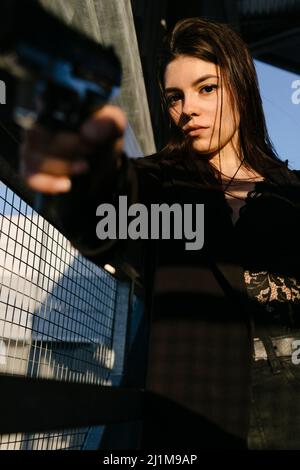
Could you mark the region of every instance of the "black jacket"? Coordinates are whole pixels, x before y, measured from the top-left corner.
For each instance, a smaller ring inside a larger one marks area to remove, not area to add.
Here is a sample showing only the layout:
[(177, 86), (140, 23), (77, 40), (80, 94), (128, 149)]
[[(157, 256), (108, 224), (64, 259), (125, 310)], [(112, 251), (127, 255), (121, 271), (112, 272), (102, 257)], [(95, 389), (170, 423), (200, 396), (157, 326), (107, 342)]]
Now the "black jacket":
[[(230, 209), (221, 191), (209, 189), (199, 181), (199, 177), (186, 164), (153, 156), (140, 159), (128, 159), (124, 157), (122, 171), (104, 190), (95, 186), (91, 192), (88, 179), (75, 181), (72, 194), (59, 203), (55, 210), (64, 231), (79, 250), (90, 259), (101, 265), (107, 262), (114, 264), (130, 263), (138, 273), (145, 290), (147, 313), (152, 323), (149, 354), (148, 388), (172, 400), (198, 415), (230, 435), (245, 438), (248, 430), (251, 396), (251, 366), (253, 333), (252, 329), (253, 317), (258, 307), (247, 295), (243, 274), (245, 269), (274, 271), (279, 273), (300, 276), (297, 228), (299, 224), (299, 178), (295, 172), (280, 170), (270, 171), (270, 178), (263, 182), (256, 183), (255, 190), (248, 194), (245, 206), (240, 210), (240, 217), (234, 227), (231, 218)], [(95, 227), (99, 219), (95, 215), (95, 209), (102, 201), (117, 204), (117, 198), (121, 193), (129, 197), (128, 203), (141, 202), (148, 206), (152, 203), (204, 203), (205, 217), (204, 247), (197, 251), (187, 251), (184, 246), (185, 240), (106, 241), (100, 243), (95, 234)]]

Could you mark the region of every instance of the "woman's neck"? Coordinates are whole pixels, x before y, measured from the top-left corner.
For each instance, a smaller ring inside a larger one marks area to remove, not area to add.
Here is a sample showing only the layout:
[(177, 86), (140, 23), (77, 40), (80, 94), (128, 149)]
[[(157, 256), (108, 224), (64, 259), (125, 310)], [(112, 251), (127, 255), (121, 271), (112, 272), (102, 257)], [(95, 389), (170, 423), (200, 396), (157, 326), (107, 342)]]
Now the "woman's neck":
[(208, 161), (211, 165), (221, 177), (223, 179), (231, 179), (231, 178), (244, 180), (253, 177), (260, 177), (261, 175), (257, 172), (246, 165), (244, 161), (244, 156), (238, 154), (236, 150), (232, 145), (228, 144), (227, 146), (223, 148), (215, 155)]
[(243, 164), (242, 166), (241, 164), (243, 160), (243, 156), (239, 154), (237, 150), (234, 146), (232, 141), (230, 141), (221, 149), (217, 152), (210, 158), (209, 162), (213, 168), (219, 172), (231, 177), (236, 173), (236, 177), (238, 172), (241, 173)]

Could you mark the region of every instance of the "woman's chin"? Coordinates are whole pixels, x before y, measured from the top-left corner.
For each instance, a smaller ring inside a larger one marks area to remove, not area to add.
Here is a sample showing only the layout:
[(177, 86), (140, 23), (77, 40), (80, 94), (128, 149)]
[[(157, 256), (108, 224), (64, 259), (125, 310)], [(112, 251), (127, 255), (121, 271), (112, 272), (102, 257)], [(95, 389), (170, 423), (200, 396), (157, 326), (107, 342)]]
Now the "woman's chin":
[(215, 149), (211, 147), (210, 147), (208, 142), (201, 142), (197, 141), (199, 142), (193, 142), (192, 147), (193, 151), (198, 154), (203, 156), (209, 158), (215, 155), (215, 154), (218, 150), (217, 148)]

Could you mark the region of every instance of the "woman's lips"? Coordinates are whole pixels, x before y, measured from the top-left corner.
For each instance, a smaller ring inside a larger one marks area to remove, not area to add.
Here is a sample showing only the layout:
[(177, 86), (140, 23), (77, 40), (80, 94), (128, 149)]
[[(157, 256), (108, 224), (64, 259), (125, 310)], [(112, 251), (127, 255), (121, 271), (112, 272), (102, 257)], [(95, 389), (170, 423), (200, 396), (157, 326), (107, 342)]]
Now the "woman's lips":
[(199, 126), (200, 127), (189, 128), (184, 131), (185, 135), (192, 137), (195, 136), (201, 135), (205, 130), (209, 129), (209, 127)]

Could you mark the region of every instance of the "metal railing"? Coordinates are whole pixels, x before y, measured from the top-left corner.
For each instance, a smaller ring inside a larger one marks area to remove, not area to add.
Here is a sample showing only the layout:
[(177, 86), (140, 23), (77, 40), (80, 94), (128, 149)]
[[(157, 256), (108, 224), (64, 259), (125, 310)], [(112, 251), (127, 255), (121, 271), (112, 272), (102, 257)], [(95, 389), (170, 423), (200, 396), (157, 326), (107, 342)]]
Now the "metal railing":
[[(142, 307), (136, 297), (132, 297), (130, 284), (116, 279), (110, 274), (84, 258), (56, 228), (35, 211), (4, 183), (0, 183), (0, 374), (96, 385), (118, 385), (122, 381), (126, 349), (128, 330), (128, 311), (138, 304), (136, 312), (140, 321)], [(104, 430), (104, 426), (54, 430), (39, 433), (26, 433), (4, 434), (0, 435), (0, 449), (81, 449), (98, 447)]]

